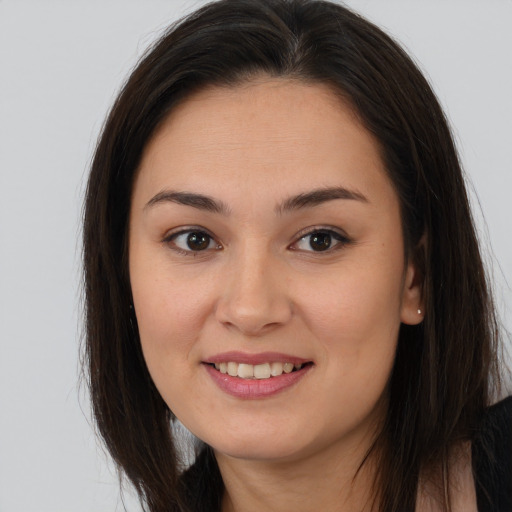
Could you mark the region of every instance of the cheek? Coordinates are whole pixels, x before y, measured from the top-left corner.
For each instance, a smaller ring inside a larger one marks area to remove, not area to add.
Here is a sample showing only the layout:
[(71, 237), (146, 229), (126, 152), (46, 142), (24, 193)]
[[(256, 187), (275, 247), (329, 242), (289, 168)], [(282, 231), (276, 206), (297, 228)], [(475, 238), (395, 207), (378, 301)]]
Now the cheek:
[(344, 269), (334, 277), (304, 286), (296, 295), (301, 298), (298, 306), (303, 312), (303, 316), (315, 332), (322, 333), (327, 338), (335, 338), (367, 333), (383, 334), (393, 326), (399, 325), (400, 321), (401, 289), (401, 280), (402, 276), (400, 271), (383, 272), (371, 274), (363, 264), (361, 269), (355, 267)]
[(130, 269), (131, 287), (143, 353), (150, 373), (158, 388), (163, 391), (175, 377), (184, 377), (184, 373), (201, 329), (210, 308), (210, 293), (204, 288), (198, 291), (198, 283), (192, 279), (182, 270), (170, 267), (168, 262), (147, 251), (138, 253), (134, 249), (131, 254)]
[(149, 278), (140, 282), (132, 282), (132, 291), (141, 340), (144, 350), (151, 349), (166, 352), (180, 350), (185, 348), (197, 337), (197, 328), (201, 321), (205, 307), (205, 297), (196, 293), (185, 284), (168, 280), (153, 280)]
[(164, 400), (175, 414), (195, 400), (190, 397), (190, 391), (183, 387), (183, 382), (189, 382), (194, 351), (205, 314), (204, 298), (194, 293), (189, 286), (163, 279), (152, 280), (148, 275), (148, 279), (132, 280), (132, 290), (143, 355), (149, 372), (154, 383)]
[(401, 287), (403, 270), (399, 260), (397, 265), (383, 264), (384, 258), (377, 258), (372, 262), (360, 260), (352, 264), (346, 261), (343, 268), (324, 281), (317, 281), (315, 286), (309, 286), (297, 295), (302, 297), (300, 308), (309, 330), (313, 333), (321, 350), (321, 357), (328, 366), (330, 377), (334, 382), (344, 378), (343, 386), (354, 384), (355, 388), (369, 385), (377, 393), (379, 388), (385, 387), (394, 360), (400, 324)]
[(367, 266), (365, 272), (359, 272), (354, 265), (350, 272), (339, 274), (338, 282), (324, 283), (324, 287), (316, 287), (314, 292), (307, 295), (307, 304), (303, 301), (302, 310), (309, 313), (303, 315), (319, 346), (319, 364), (323, 369), (326, 385), (323, 395), (317, 394), (320, 409), (336, 408), (335, 404), (342, 404), (333, 415), (330, 427), (335, 435), (341, 427), (349, 429), (356, 425), (376, 407), (385, 392), (394, 362), (400, 324), (400, 285), (401, 272), (395, 272), (392, 276), (390, 271), (369, 276)]

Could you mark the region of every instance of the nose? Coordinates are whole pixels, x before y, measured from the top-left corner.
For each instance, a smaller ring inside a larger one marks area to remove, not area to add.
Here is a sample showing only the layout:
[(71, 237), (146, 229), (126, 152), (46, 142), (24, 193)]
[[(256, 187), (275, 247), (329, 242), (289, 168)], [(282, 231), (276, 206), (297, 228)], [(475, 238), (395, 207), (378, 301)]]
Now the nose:
[(287, 289), (287, 277), (283, 267), (277, 259), (265, 251), (254, 252), (248, 249), (242, 254), (237, 255), (229, 264), (226, 270), (227, 277), (219, 298), (215, 312), (217, 320), (228, 328), (235, 329), (246, 336), (261, 336), (289, 322), (293, 314), (292, 302)]

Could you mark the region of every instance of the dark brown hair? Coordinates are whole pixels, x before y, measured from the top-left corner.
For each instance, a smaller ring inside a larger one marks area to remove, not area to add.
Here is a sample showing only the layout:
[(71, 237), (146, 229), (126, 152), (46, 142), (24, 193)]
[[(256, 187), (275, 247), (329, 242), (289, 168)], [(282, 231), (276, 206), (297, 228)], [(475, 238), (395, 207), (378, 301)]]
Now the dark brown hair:
[(366, 127), (378, 140), (386, 168), (400, 200), (407, 257), (417, 258), (424, 271), (425, 320), (420, 326), (401, 326), (395, 364), (390, 380), (387, 418), (372, 451), (380, 460), (375, 489), (377, 508), (383, 511), (414, 510), (420, 471), (439, 467), (440, 487), (448, 486), (448, 463), (451, 450), (460, 440), (472, 440), (480, 418), (492, 395), (491, 383), (496, 381), (496, 321), (478, 246), (459, 161), (445, 117), (427, 81), (406, 53), (377, 27), (340, 5), (316, 0), (223, 0), (207, 5), (173, 26), (145, 55), (126, 82), (105, 123), (92, 164), (84, 211), (84, 262), (86, 337), (85, 350), (94, 413), (100, 433), (119, 468), (131, 480), (148, 511), (218, 510), (223, 490), (222, 480), (210, 448), (205, 447), (190, 470), (182, 475), (171, 428), (173, 415), (156, 390), (143, 360), (135, 315), (131, 306), (131, 294), (127, 263), (127, 231), (132, 185), (144, 148), (159, 125), (176, 104), (207, 85), (235, 86), (260, 74), (328, 85), (352, 105)]

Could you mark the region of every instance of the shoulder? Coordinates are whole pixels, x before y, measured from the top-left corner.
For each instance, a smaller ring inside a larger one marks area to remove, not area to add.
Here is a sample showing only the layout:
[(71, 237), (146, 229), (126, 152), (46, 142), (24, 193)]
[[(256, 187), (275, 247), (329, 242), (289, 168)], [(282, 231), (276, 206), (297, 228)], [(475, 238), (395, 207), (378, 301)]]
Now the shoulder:
[(489, 408), (483, 417), (472, 447), (472, 455), (478, 506), (479, 512), (501, 512), (512, 511), (512, 395)]

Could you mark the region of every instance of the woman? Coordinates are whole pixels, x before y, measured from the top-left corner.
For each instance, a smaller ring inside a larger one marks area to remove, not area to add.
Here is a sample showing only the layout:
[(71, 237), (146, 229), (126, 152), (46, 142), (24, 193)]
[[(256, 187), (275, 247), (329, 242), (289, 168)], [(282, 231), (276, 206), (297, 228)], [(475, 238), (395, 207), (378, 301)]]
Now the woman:
[[(327, 2), (291, 0), (225, 0), (206, 6), (170, 29), (137, 66), (115, 103), (104, 128), (92, 166), (85, 207), (84, 244), (88, 361), (94, 410), (99, 429), (116, 463), (132, 482), (148, 510), (252, 511), (257, 510), (509, 510), (512, 506), (510, 487), (510, 399), (489, 410), (499, 381), (496, 362), (497, 323), (478, 248), (459, 162), (445, 118), (427, 82), (404, 52), (376, 27), (343, 7)], [(180, 460), (171, 424), (177, 418), (202, 441), (195, 462), (187, 469)]]

